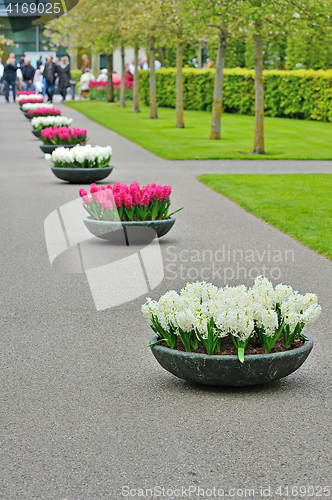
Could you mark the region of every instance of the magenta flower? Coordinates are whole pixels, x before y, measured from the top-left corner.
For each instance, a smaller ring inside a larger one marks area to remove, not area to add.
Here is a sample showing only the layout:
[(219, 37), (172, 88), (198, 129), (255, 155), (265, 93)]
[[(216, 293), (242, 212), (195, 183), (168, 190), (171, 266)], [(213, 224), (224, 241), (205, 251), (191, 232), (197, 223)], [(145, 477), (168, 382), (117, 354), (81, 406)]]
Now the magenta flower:
[(132, 208), (133, 204), (133, 199), (131, 195), (129, 194), (125, 194), (124, 203), (125, 207), (128, 209)]
[(97, 192), (101, 189), (98, 187), (97, 187), (95, 183), (92, 183), (90, 187), (90, 193), (92, 194)]
[(168, 186), (164, 186), (163, 189), (163, 195), (162, 199), (166, 201), (167, 200), (168, 200), (171, 194), (172, 188), (169, 184)]
[(103, 203), (101, 204), (102, 206), (102, 210), (108, 210), (113, 209), (113, 203), (111, 199), (104, 199)]
[[(152, 183), (141, 188), (136, 181), (129, 186), (117, 182), (112, 187), (110, 184), (106, 186), (97, 186), (94, 182), (90, 187), (91, 196), (88, 196), (85, 190), (80, 190), (80, 194), (88, 211), (93, 217), (99, 220), (114, 220), (114, 215), (106, 212), (117, 208), (120, 221), (127, 221), (140, 220), (144, 221), (151, 220), (159, 220), (167, 218), (170, 204), (170, 195), (173, 188), (169, 185), (163, 186)], [(91, 205), (91, 211), (89, 212), (89, 205), (92, 201), (95, 203)]]

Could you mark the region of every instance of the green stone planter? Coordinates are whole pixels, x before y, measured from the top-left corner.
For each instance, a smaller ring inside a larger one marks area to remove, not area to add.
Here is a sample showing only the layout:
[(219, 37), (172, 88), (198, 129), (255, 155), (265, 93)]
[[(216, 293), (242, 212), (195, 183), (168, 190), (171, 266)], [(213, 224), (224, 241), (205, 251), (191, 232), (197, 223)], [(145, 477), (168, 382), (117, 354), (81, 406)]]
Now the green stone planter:
[(68, 148), (70, 149), (74, 147), (76, 145), (40, 145), (40, 148), (43, 153), (47, 153), (51, 154), (54, 150), (60, 147)]
[(41, 131), (39, 130), (34, 130), (33, 128), (32, 133), (35, 137), (36, 137), (40, 139), (41, 137)]
[[(205, 385), (226, 386), (248, 386), (265, 384), (287, 376), (299, 368), (307, 358), (311, 351), (313, 346), (313, 340), (308, 336), (309, 340), (305, 342), (303, 346), (292, 350), (278, 353), (251, 355), (245, 355), (244, 363), (239, 362), (238, 357), (234, 355), (212, 355), (189, 353), (179, 351), (158, 345), (151, 346), (151, 351), (160, 365), (165, 369), (174, 375), (182, 379), (192, 382), (200, 383)], [(150, 345), (158, 340), (158, 336), (154, 335), (150, 340)]]
[(151, 221), (116, 222), (110, 221), (100, 221), (92, 219), (89, 217), (84, 217), (83, 221), (88, 230), (95, 236), (115, 243), (117, 235), (121, 229), (121, 234), (124, 234), (126, 244), (138, 244), (151, 241), (157, 236), (159, 238), (168, 233), (175, 223), (175, 218), (172, 217), (168, 219)]
[(55, 176), (60, 179), (71, 183), (90, 184), (94, 182), (102, 180), (106, 178), (113, 171), (113, 166), (110, 166), (102, 168), (60, 168), (52, 166), (51, 165), (51, 169)]

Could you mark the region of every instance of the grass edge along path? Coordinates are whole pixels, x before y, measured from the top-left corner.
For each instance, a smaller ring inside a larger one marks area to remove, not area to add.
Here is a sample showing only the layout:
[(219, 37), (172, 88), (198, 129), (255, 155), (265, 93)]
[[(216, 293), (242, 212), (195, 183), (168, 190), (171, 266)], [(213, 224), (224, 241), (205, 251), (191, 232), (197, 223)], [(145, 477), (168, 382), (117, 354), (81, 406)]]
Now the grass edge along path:
[(210, 174), (203, 174), (196, 178), (203, 184), (233, 201), (250, 213), (266, 222), (325, 257), (332, 261), (332, 174), (326, 174)]
[(147, 106), (141, 105), (139, 113), (132, 113), (132, 103), (128, 100), (126, 108), (119, 108), (118, 103), (109, 103), (102, 101), (70, 101), (65, 105), (80, 112), (97, 123), (115, 132), (160, 157), (168, 160), (223, 159), (270, 160), (274, 159), (305, 160), (332, 160), (332, 123), (265, 117), (265, 155), (252, 155), (254, 132), (254, 116), (227, 114), (222, 114), (222, 139), (217, 141), (209, 140), (211, 117), (211, 112), (185, 110), (185, 129), (175, 128), (175, 110), (170, 108), (158, 108), (159, 119), (155, 120), (149, 119), (149, 110)]

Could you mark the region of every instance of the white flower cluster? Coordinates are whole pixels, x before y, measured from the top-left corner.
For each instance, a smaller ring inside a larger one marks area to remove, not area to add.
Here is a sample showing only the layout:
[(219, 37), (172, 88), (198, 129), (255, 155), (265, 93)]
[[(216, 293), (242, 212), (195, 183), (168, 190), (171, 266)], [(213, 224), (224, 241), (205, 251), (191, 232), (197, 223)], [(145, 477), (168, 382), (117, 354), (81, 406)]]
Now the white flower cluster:
[(30, 100), (39, 101), (41, 97), (40, 95), (31, 94), (29, 95), (21, 95), (19, 98), (18, 102), (20, 103), (25, 101), (26, 100)]
[(78, 163), (82, 165), (86, 163), (95, 164), (93, 163), (103, 164), (107, 160), (109, 160), (112, 154), (112, 147), (110, 146), (103, 147), (97, 146), (93, 147), (90, 145), (86, 145), (82, 146), (78, 145), (71, 149), (62, 147), (57, 148), (50, 154), (45, 154), (45, 159), (50, 160), (52, 164), (56, 166), (67, 165), (73, 164), (74, 165)]
[(175, 291), (170, 291), (163, 295), (158, 302), (148, 298), (146, 303), (142, 307), (142, 312), (148, 323), (152, 325), (152, 317), (155, 317), (163, 328), (168, 331), (174, 330), (177, 335), (179, 328), (187, 332), (198, 329), (203, 338), (207, 338), (207, 323), (213, 318), (215, 326), (215, 333), (221, 338), (230, 334), (242, 341), (248, 339), (255, 331), (255, 327), (264, 327), (265, 335), (272, 337), (279, 326), (278, 311), (282, 314), (281, 323), (289, 324), (291, 332), (300, 323), (301, 329), (305, 326), (309, 327), (317, 320), (321, 312), (321, 308), (317, 303), (317, 296), (313, 294), (302, 295), (295, 291), (290, 286), (278, 285), (274, 288), (271, 282), (265, 278), (259, 276), (255, 281), (254, 286), (248, 289), (244, 286), (218, 288), (211, 284), (200, 282), (188, 284), (178, 295)]
[(31, 123), (32, 127), (36, 129), (37, 129), (41, 126), (44, 128), (53, 126), (57, 126), (60, 127), (65, 126), (69, 127), (72, 123), (73, 119), (62, 116), (47, 116), (45, 117), (36, 117), (32, 118)]
[(54, 108), (54, 105), (50, 103), (26, 103), (22, 105), (22, 107), (23, 111), (27, 112), (29, 110), (35, 110), (41, 108), (50, 108), (48, 109)]

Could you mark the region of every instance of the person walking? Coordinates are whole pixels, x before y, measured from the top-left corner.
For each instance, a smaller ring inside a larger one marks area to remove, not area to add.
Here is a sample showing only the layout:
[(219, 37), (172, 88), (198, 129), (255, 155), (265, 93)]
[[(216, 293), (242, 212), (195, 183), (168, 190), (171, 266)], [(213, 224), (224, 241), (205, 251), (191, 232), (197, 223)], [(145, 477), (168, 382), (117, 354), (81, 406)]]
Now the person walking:
[(135, 67), (135, 63), (134, 59), (132, 59), (129, 65), (129, 70), (132, 75), (134, 75)]
[(149, 69), (148, 58), (146, 57), (144, 57), (142, 61), (142, 68), (143, 70), (147, 70)]
[(58, 68), (53, 61), (53, 56), (49, 55), (47, 59), (43, 73), (46, 83), (46, 93), (50, 102), (53, 103), (54, 85), (58, 72)]
[(33, 91), (34, 87), (33, 83), (35, 72), (35, 68), (31, 65), (30, 60), (29, 58), (26, 58), (24, 62), (24, 66), (21, 68), (24, 85), (24, 89), (25, 91), (29, 90), (29, 89)]
[(18, 67), (20, 67), (22, 69), (24, 65), (25, 61), (25, 55), (21, 55), (19, 60)]
[(11, 53), (4, 66), (3, 78), (5, 86), (5, 97), (7, 102), (9, 103), (9, 93), (10, 87), (12, 90), (14, 103), (16, 100), (16, 75), (17, 67), (13, 53)]
[(2, 63), (2, 57), (0, 57), (0, 81), (1, 81), (3, 76), (4, 66)]
[(90, 68), (85, 68), (85, 70), (84, 74), (81, 75), (80, 79), (79, 96), (81, 100), (83, 91), (89, 91), (89, 82), (91, 81), (95, 81), (95, 79), (94, 75), (90, 72)]
[(0, 94), (2, 94), (3, 86), (4, 88), (3, 79), (4, 65), (2, 63), (2, 58), (0, 55)]
[(90, 64), (88, 56), (85, 54), (83, 54), (82, 57), (82, 61), (83, 61), (81, 69), (82, 74), (86, 73), (85, 72), (85, 69), (88, 68), (90, 69)]
[(60, 62), (58, 67), (59, 81), (59, 91), (61, 95), (63, 100), (62, 102), (65, 102), (66, 100), (67, 89), (72, 82), (72, 79), (70, 69), (69, 61), (67, 56), (63, 56)]
[(101, 68), (101, 72), (98, 77), (96, 81), (99, 82), (107, 82), (108, 80), (108, 72), (106, 68), (103, 68), (102, 70)]
[(43, 64), (42, 56), (40, 54), (40, 57), (37, 61), (36, 65), (36, 69), (40, 70), (40, 69)]
[(34, 78), (33, 82), (35, 90), (35, 93), (38, 94), (42, 92), (43, 88), (43, 78), (40, 69), (36, 69)]

